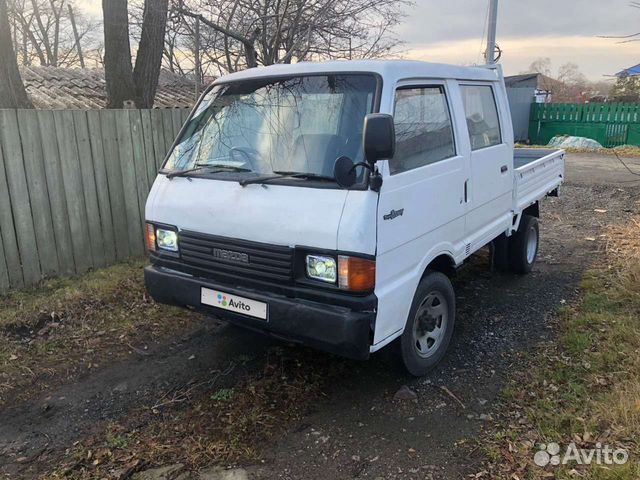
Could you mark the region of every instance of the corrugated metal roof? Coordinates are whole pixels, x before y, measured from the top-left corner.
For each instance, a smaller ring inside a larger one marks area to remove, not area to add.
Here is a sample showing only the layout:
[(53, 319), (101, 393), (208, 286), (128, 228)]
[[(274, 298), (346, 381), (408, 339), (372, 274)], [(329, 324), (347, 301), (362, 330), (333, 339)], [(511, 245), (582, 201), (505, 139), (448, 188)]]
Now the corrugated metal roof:
[[(103, 70), (93, 69), (71, 69), (52, 67), (29, 66), (20, 68), (26, 90), (36, 109), (101, 109), (107, 106), (106, 89)], [(154, 108), (191, 108), (195, 103), (195, 83), (163, 69), (160, 75), (158, 88), (156, 94)]]
[(635, 76), (640, 75), (640, 64), (630, 67), (619, 72), (614, 75), (618, 77), (627, 76)]

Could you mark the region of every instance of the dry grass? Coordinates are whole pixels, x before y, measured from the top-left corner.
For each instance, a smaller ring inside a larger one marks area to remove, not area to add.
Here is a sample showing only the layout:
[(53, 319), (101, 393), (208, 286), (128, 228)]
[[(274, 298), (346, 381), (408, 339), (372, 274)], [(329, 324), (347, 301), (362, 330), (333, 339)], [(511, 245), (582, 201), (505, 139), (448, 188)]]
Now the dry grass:
[[(565, 148), (563, 149), (569, 153), (596, 153), (606, 155), (618, 155), (621, 157), (640, 157), (640, 146), (626, 145), (611, 148), (604, 148), (596, 150), (579, 148)], [(516, 148), (523, 148), (544, 149), (557, 148), (546, 145), (536, 145), (516, 144)]]
[[(180, 462), (193, 470), (211, 465), (256, 460), (272, 438), (324, 398), (323, 388), (344, 370), (345, 361), (301, 348), (274, 348), (266, 357), (255, 360), (240, 358), (232, 359), (225, 371), (211, 372), (204, 379), (187, 381), (182, 385), (171, 385), (156, 399), (136, 407), (116, 422), (103, 426), (96, 424), (92, 434), (64, 451), (57, 451), (41, 462), (30, 467), (34, 477), (83, 479), (106, 478), (128, 478), (133, 472), (150, 467)], [(182, 335), (201, 323), (201, 317), (187, 310), (158, 305), (146, 295), (142, 278), (144, 261), (140, 260), (92, 272), (79, 278), (54, 280), (30, 291), (15, 292), (0, 298), (0, 404), (24, 401), (57, 384), (73, 381), (79, 376), (130, 355), (133, 349), (161, 342), (176, 334)]]
[[(636, 219), (628, 225), (608, 227), (604, 232), (606, 240), (604, 251), (606, 262), (599, 268), (586, 274), (581, 287), (583, 292), (581, 304), (561, 310), (556, 318), (557, 340), (540, 348), (527, 371), (515, 376), (504, 394), (504, 428), (496, 433), (487, 449), (490, 459), (486, 471), (491, 478), (525, 479), (570, 478), (637, 480), (640, 476), (640, 309), (640, 222)], [(565, 466), (540, 468), (534, 464), (533, 457), (541, 443), (555, 442), (565, 447), (574, 442), (578, 448), (593, 449), (599, 444), (626, 449), (630, 454), (630, 461), (625, 465), (579, 465), (575, 463)]]
[[(246, 375), (231, 387), (222, 388), (215, 382), (205, 384), (191, 390), (185, 401), (169, 404), (157, 409), (143, 409), (130, 415), (120, 423), (111, 425), (101, 434), (85, 440), (69, 452), (67, 460), (55, 466), (54, 471), (43, 478), (91, 479), (96, 478), (121, 478), (134, 471), (179, 462), (192, 470), (217, 464), (226, 465), (259, 459), (262, 451), (271, 445), (270, 439), (308, 412), (311, 407), (323, 398), (323, 388), (343, 371), (346, 362), (300, 348), (274, 348), (258, 372)], [(241, 375), (233, 371), (234, 381)], [(232, 373), (233, 366), (225, 372)]]
[(129, 354), (138, 342), (155, 342), (175, 332), (188, 330), (198, 323), (199, 317), (192, 313), (156, 304), (146, 294), (143, 281), (143, 259), (117, 265), (86, 274), (78, 278), (65, 278), (48, 281), (37, 288), (12, 292), (0, 298), (0, 406), (15, 394), (20, 400), (29, 397), (52, 385), (71, 380), (77, 375), (95, 368), (107, 361), (112, 361)]

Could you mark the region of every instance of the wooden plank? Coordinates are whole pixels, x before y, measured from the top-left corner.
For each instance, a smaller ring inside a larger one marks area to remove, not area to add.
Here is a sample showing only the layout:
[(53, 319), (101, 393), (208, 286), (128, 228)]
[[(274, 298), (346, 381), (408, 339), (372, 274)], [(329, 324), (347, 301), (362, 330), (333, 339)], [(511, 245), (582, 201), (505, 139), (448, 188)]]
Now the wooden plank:
[(140, 110), (142, 123), (143, 139), (144, 146), (145, 160), (147, 171), (147, 179), (149, 187), (152, 185), (157, 174), (157, 169), (155, 155), (155, 150), (153, 136), (153, 132), (151, 116), (151, 110)]
[(111, 205), (109, 193), (109, 189), (103, 144), (101, 121), (102, 110), (92, 110), (86, 112), (88, 124), (88, 128), (95, 181), (100, 219), (105, 261), (108, 265), (116, 261), (116, 249), (111, 209)]
[(151, 116), (153, 136), (155, 160), (156, 162), (156, 169), (159, 169), (163, 164), (167, 154), (166, 142), (165, 142), (162, 110), (157, 110), (157, 109), (150, 112)]
[(133, 146), (133, 160), (135, 172), (136, 184), (136, 188), (138, 199), (139, 216), (141, 220), (141, 236), (144, 231), (145, 209), (146, 200), (149, 189), (148, 173), (145, 155), (144, 136), (142, 122), (142, 118), (139, 110), (130, 110), (129, 113)]
[(4, 160), (15, 229), (25, 285), (34, 285), (42, 279), (34, 226), (28, 188), (24, 166), (24, 162), (16, 110), (0, 110), (0, 134), (4, 156)]
[(62, 174), (62, 169), (57, 141), (56, 130), (52, 111), (38, 111), (38, 120), (42, 143), (43, 157), (53, 225), (53, 231), (60, 274), (69, 275), (75, 273), (75, 266), (66, 200)]
[(26, 175), (28, 188), (37, 249), (42, 276), (49, 277), (59, 274), (59, 268), (55, 242), (52, 216), (43, 158), (42, 142), (38, 120), (38, 111), (32, 110), (17, 110), (17, 117), (24, 161), (24, 167)]
[(183, 109), (174, 108), (176, 109), (171, 109), (174, 134), (174, 139), (177, 139), (181, 130), (183, 124), (182, 113)]
[(124, 192), (125, 210), (127, 225), (127, 235), (130, 253), (134, 255), (142, 255), (144, 251), (143, 237), (141, 225), (142, 220), (140, 215), (137, 191), (136, 173), (134, 163), (130, 116), (129, 110), (121, 110), (116, 112), (117, 119), (116, 124), (122, 181)]
[(72, 113), (76, 136), (77, 147), (79, 156), (80, 169), (87, 217), (87, 223), (94, 267), (104, 267), (107, 263), (104, 248), (96, 181), (93, 163), (87, 115), (85, 111), (73, 111)]
[(173, 117), (172, 113), (170, 109), (161, 109), (164, 129), (165, 149), (166, 152), (169, 152), (175, 138), (175, 134), (173, 124)]
[(75, 132), (73, 115), (72, 111), (53, 111), (62, 169), (62, 177), (64, 185), (75, 264), (77, 273), (83, 273), (93, 267), (92, 247), (88, 224), (88, 218), (84, 194), (83, 181)]
[(2, 149), (0, 147), (0, 238), (2, 239), (3, 251), (3, 256), (0, 260), (6, 270), (6, 279), (7, 287), (14, 288), (20, 288), (24, 286), (24, 280), (23, 276), (13, 218), (11, 202), (5, 170), (5, 164)]
[(4, 247), (2, 239), (2, 235), (0, 235), (0, 294), (7, 292), (10, 288), (9, 278), (8, 273), (8, 268), (5, 261), (5, 256)]
[(122, 172), (120, 165), (120, 158), (116, 122), (121, 118), (116, 116), (117, 112), (113, 110), (106, 110), (101, 112), (102, 139), (104, 153), (104, 157), (108, 181), (112, 220), (113, 226), (116, 257), (120, 261), (130, 256), (126, 210)]

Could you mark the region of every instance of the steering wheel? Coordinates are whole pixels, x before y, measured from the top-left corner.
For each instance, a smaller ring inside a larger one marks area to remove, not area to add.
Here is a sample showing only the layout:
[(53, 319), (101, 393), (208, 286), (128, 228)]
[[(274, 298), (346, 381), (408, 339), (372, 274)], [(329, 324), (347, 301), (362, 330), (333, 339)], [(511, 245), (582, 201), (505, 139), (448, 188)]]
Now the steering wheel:
[(229, 150), (228, 154), (231, 160), (236, 161), (236, 155), (239, 154), (245, 159), (245, 163), (248, 163), (252, 171), (256, 171), (254, 163), (255, 154), (259, 154), (256, 150), (243, 147), (238, 147), (234, 146)]

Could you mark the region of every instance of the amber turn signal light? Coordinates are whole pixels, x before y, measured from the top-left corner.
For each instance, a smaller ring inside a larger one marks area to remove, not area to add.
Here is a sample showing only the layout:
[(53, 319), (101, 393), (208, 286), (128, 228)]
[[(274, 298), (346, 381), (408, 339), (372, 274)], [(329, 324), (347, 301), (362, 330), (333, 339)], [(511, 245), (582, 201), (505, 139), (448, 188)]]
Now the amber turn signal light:
[(375, 286), (375, 261), (356, 257), (346, 256), (339, 255), (338, 259), (339, 281), (339, 288), (345, 290), (360, 292), (369, 291), (373, 290)]
[(153, 224), (147, 223), (146, 226), (146, 246), (148, 250), (148, 251), (155, 252), (156, 250), (156, 237), (155, 228)]

